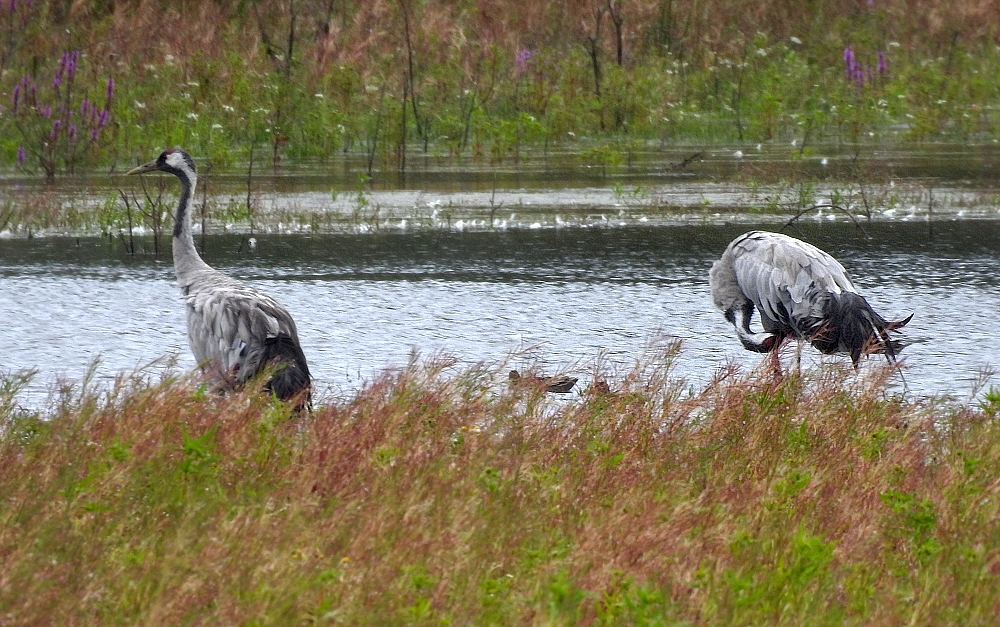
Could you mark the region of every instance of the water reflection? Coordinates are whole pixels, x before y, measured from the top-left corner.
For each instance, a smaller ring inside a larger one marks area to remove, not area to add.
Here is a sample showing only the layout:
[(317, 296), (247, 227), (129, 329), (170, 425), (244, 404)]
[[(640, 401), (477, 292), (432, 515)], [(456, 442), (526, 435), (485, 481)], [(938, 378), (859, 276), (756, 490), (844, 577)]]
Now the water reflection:
[[(628, 368), (649, 340), (661, 332), (682, 339), (684, 350), (675, 371), (698, 386), (730, 359), (751, 367), (761, 357), (744, 351), (708, 296), (707, 269), (743, 226), (629, 227), (624, 228), (523, 230), (459, 233), (446, 231), (309, 237), (260, 235), (252, 256), (238, 236), (207, 237), (206, 261), (278, 297), (298, 321), (303, 346), (320, 388), (347, 392), (382, 368), (403, 365), (414, 348), (422, 354), (449, 351), (466, 363), (501, 360), (513, 351), (536, 347), (529, 355), (513, 358), (519, 368), (536, 360), (545, 370), (569, 370), (586, 378), (589, 364), (600, 355), (611, 367)], [(186, 341), (182, 308), (169, 259), (122, 255), (120, 245), (97, 239), (50, 238), (30, 241), (11, 240), (0, 242), (0, 295), (2, 370), (38, 368), (41, 373), (32, 391), (37, 397), (59, 373), (78, 379), (92, 358), (100, 357), (102, 377), (175, 353), (182, 368), (194, 368)], [(1000, 340), (991, 325), (1000, 305), (1000, 222), (938, 222), (930, 233), (926, 224), (877, 224), (867, 227), (869, 237), (844, 224), (805, 225), (787, 232), (811, 241), (841, 259), (873, 306), (892, 320), (916, 312), (905, 332), (909, 387), (914, 393), (966, 395), (982, 366), (1000, 362)], [(806, 351), (806, 366), (821, 359), (812, 349)]]

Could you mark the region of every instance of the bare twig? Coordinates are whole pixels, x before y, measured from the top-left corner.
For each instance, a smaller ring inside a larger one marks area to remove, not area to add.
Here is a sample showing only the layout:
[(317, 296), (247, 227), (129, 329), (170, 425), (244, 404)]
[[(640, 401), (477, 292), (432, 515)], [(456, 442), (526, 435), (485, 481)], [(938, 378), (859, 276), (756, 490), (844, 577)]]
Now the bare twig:
[(495, 198), (497, 183), (497, 177), (494, 171), (494, 181), (490, 199), (490, 228), (493, 229), (495, 216), (496, 211), (501, 208), (504, 203), (502, 200), (499, 204), (495, 204)]
[(699, 151), (681, 161), (682, 162), (670, 164), (668, 167), (669, 170), (676, 171), (684, 169), (693, 162), (703, 156), (703, 151)]
[(849, 217), (857, 228), (868, 235), (862, 224), (858, 219), (856, 215), (847, 208), (843, 206), (834, 204), (816, 204), (799, 210), (796, 214), (785, 223), (780, 230), (783, 230), (797, 223), (800, 218), (807, 213), (814, 210), (825, 209), (832, 209), (842, 212)]
[(122, 239), (123, 245), (129, 253), (130, 255), (135, 256), (135, 249), (133, 235), (133, 229), (131, 205), (127, 196), (122, 189), (118, 189), (119, 193), (125, 205), (128, 224), (128, 228), (129, 236), (128, 243), (125, 242), (123, 234), (119, 230), (119, 234)]

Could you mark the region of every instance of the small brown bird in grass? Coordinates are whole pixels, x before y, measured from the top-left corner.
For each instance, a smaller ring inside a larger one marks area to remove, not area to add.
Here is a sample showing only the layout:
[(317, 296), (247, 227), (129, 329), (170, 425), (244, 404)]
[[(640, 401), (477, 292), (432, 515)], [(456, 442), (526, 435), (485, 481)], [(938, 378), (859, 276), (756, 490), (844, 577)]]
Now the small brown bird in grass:
[(595, 379), (591, 385), (586, 391), (589, 394), (593, 396), (603, 396), (611, 394), (610, 386), (604, 379)]
[(509, 379), (512, 385), (523, 385), (543, 387), (546, 392), (557, 393), (569, 393), (578, 380), (578, 378), (560, 374), (549, 377), (530, 375), (526, 377), (522, 377), (516, 370), (511, 370), (509, 374)]

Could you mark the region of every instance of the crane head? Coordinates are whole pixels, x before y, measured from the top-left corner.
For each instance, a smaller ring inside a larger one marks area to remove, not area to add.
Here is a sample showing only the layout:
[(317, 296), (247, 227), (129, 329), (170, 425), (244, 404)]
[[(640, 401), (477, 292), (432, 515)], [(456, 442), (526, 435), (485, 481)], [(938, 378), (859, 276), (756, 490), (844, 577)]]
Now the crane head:
[(195, 172), (194, 162), (188, 153), (181, 149), (177, 148), (172, 148), (163, 152), (157, 159), (134, 168), (126, 173), (126, 175), (140, 174), (155, 171), (162, 171), (177, 175), (184, 171)]

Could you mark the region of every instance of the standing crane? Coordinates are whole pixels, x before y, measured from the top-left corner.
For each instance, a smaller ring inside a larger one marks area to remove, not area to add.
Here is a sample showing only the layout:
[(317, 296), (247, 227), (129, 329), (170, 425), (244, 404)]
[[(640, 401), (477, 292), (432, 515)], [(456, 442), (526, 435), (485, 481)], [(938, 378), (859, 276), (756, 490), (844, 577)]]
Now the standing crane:
[[(734, 327), (743, 346), (749, 350), (759, 352), (775, 351), (786, 337), (806, 340), (824, 354), (843, 353), (849, 354), (856, 369), (862, 353), (883, 352), (892, 362), (901, 345), (889, 337), (889, 332), (897, 332), (911, 320), (913, 314), (902, 320), (888, 321), (874, 311), (865, 299), (858, 293), (842, 265), (830, 255), (814, 246), (784, 234), (762, 231), (752, 231), (735, 238), (709, 272), (712, 300)], [(763, 332), (753, 333), (749, 327), (755, 307), (759, 310)]]
[(276, 369), (264, 388), (282, 400), (294, 402), (298, 408), (306, 406), (310, 400), (311, 377), (298, 337), (295, 323), (287, 311), (271, 297), (219, 272), (205, 263), (197, 251), (192, 234), (191, 213), (197, 178), (195, 165), (188, 152), (176, 148), (166, 150), (155, 160), (130, 170), (128, 175), (159, 171), (175, 175), (180, 180), (181, 192), (174, 223), (172, 248), (175, 272), (186, 306), (189, 343), (199, 366), (211, 377), (230, 388), (243, 384), (267, 368)]

